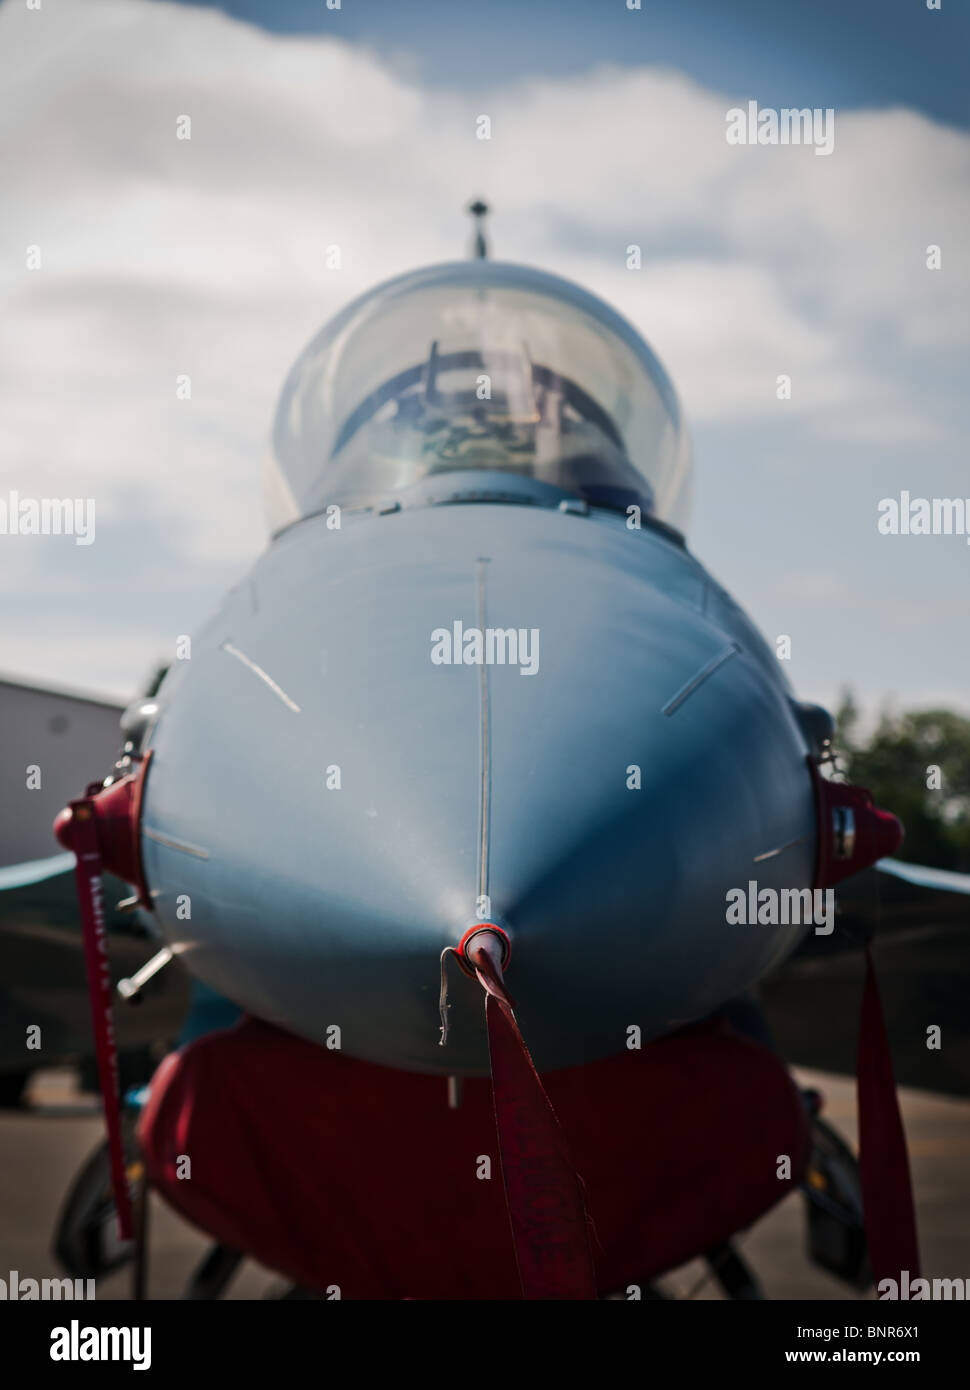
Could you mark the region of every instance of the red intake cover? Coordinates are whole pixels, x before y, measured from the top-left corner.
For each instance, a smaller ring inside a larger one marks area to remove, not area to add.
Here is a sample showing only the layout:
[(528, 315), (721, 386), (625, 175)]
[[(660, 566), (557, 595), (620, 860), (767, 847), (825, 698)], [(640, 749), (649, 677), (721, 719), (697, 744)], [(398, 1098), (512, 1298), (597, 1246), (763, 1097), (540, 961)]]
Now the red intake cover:
[(828, 888), (869, 867), (882, 858), (893, 855), (903, 842), (904, 832), (901, 822), (891, 813), (875, 807), (871, 792), (860, 786), (823, 779), (814, 760), (808, 759), (815, 787), (818, 816), (818, 850), (815, 880), (815, 888)]
[[(136, 888), (140, 900), (147, 905), (149, 901), (142, 863), (140, 843), (140, 820), (144, 786), (151, 755), (150, 750), (134, 767), (132, 772), (106, 787), (90, 786), (84, 801), (93, 814), (96, 823), (98, 844), (104, 869)], [(74, 850), (73, 809), (75, 802), (58, 813), (54, 823), (54, 834), (64, 849)]]
[[(178, 1212), (213, 1237), (316, 1291), (337, 1284), (344, 1299), (519, 1299), (521, 1295), (500, 1167), (490, 1079), (468, 1079), (459, 1109), (448, 1109), (445, 1078), (379, 1067), (309, 1043), (253, 1018), (230, 1030), (209, 1034), (166, 1058), (153, 1079), (139, 1134), (150, 1182)], [(781, 1059), (720, 1021), (695, 1026), (601, 1062), (543, 1074), (543, 1082), (585, 1186), (597, 1287), (601, 1294), (618, 1291), (677, 1266), (745, 1228), (800, 1183), (808, 1157), (808, 1121), (798, 1092)], [(791, 1157), (791, 1179), (778, 1178), (779, 1155)], [(180, 1180), (180, 1156), (191, 1156), (191, 1180)]]

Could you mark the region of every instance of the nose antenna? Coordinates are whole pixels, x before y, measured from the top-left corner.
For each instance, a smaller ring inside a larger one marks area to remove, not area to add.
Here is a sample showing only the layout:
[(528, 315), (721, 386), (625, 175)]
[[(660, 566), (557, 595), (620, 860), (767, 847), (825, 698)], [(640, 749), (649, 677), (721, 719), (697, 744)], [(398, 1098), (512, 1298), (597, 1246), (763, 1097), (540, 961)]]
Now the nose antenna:
[(474, 219), (475, 233), (473, 248), (473, 258), (486, 260), (488, 256), (488, 245), (485, 237), (484, 220), (489, 212), (489, 207), (483, 200), (477, 199), (470, 204), (467, 209)]

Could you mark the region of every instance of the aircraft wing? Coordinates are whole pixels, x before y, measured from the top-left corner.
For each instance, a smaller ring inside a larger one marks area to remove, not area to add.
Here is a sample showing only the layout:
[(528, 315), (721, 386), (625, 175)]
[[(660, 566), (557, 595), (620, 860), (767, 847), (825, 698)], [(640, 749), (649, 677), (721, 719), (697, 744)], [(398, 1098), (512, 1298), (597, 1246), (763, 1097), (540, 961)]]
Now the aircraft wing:
[[(88, 783), (109, 771), (121, 747), (121, 704), (0, 680), (0, 945), (0, 1073), (19, 1074), (92, 1055), (93, 1048), (83, 952), (75, 893), (73, 854), (60, 852), (51, 827), (56, 813)], [(188, 1004), (188, 980), (175, 962), (145, 991), (144, 1003), (136, 1007), (118, 1006), (114, 1012), (120, 1052), (175, 1037)], [(133, 974), (158, 946), (137, 916), (118, 913), (114, 905), (131, 893), (126, 884), (105, 875), (105, 899), (113, 979)], [(41, 1049), (27, 1049), (27, 1028), (39, 1024)]]
[[(970, 1095), (970, 1015), (965, 1002), (970, 994), (970, 959), (966, 950), (970, 925), (970, 876), (886, 858), (837, 888), (838, 911), (835, 932), (828, 937), (809, 934), (798, 951), (761, 985), (760, 998), (776, 1046), (792, 1064), (854, 1075), (864, 963), (861, 942), (872, 932), (872, 948), (898, 1084), (947, 1094)], [(940, 1028), (940, 1047), (927, 1047), (934, 1025)]]
[[(62, 853), (40, 862), (0, 869), (0, 1072), (24, 1072), (92, 1055), (93, 1047), (83, 947), (74, 884), (74, 855)], [(145, 990), (143, 1002), (133, 1007), (117, 1002), (114, 1013), (119, 1053), (176, 1037), (188, 1006), (188, 977), (175, 961)], [(105, 901), (113, 982), (132, 974), (156, 951), (158, 943), (132, 915), (119, 913), (114, 905), (131, 892), (121, 881), (105, 875)], [(40, 1050), (27, 1049), (28, 1027), (40, 1025)]]

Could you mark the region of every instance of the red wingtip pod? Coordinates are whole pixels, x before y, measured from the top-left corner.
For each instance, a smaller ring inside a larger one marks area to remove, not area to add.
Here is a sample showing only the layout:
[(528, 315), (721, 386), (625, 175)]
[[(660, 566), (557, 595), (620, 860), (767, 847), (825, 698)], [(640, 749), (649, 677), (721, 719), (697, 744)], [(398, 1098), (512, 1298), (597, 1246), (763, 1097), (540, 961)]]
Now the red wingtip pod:
[[(98, 845), (103, 865), (112, 874), (135, 887), (140, 901), (148, 905), (148, 891), (145, 883), (140, 848), (140, 818), (145, 779), (151, 752), (134, 765), (133, 771), (115, 782), (96, 790), (90, 789), (86, 801), (95, 819)], [(66, 849), (74, 849), (75, 830), (73, 809), (69, 806), (58, 813), (53, 825), (54, 833), (59, 843)]]
[(903, 842), (904, 832), (901, 822), (892, 814), (875, 806), (871, 793), (864, 787), (822, 779), (813, 760), (809, 760), (815, 784), (818, 815), (818, 850), (815, 887), (830, 887), (870, 866), (880, 859), (895, 853)]

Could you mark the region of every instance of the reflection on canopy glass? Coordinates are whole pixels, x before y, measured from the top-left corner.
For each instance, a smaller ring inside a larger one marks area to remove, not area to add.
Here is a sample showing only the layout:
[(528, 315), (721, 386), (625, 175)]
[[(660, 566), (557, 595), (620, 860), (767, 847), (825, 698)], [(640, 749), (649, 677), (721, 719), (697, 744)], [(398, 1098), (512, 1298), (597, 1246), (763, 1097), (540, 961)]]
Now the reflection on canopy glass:
[(344, 310), (304, 352), (286, 382), (274, 432), (275, 465), (286, 520), (311, 514), (334, 502), (347, 507), (373, 505), (429, 476), (471, 470), (513, 473), (553, 484), (596, 505), (623, 508), (634, 504), (681, 525), (687, 501), (688, 449), (672, 387), (652, 353), (629, 326), (602, 303), (562, 280), (523, 268), (473, 260), (416, 272), (377, 288)]

